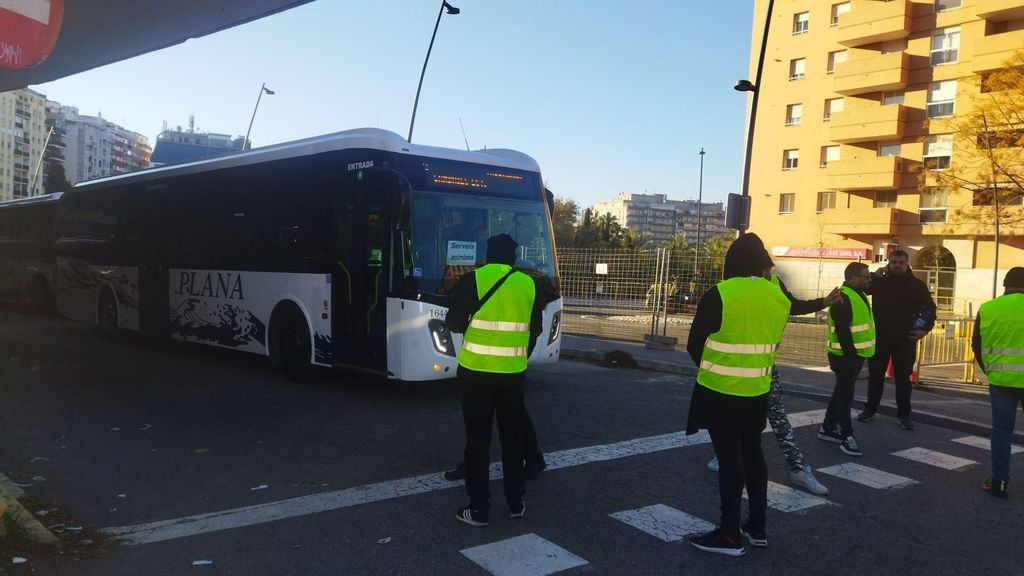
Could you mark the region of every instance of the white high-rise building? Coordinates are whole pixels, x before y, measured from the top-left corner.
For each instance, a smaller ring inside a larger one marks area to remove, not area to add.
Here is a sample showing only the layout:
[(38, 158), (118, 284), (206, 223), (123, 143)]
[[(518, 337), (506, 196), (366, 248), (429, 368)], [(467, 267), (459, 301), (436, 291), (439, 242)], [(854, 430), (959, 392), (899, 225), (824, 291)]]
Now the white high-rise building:
[[(671, 241), (676, 234), (685, 234), (688, 241), (695, 241), (698, 224), (697, 208), (699, 203), (694, 200), (669, 200), (666, 194), (639, 194), (625, 193), (619, 195), (613, 200), (596, 203), (592, 209), (593, 215), (610, 214), (615, 217), (619, 224), (631, 230), (639, 231), (643, 240), (646, 245), (656, 245)], [(700, 226), (700, 237), (702, 242), (711, 237), (726, 231), (724, 224), (724, 211), (722, 203), (701, 203)]]

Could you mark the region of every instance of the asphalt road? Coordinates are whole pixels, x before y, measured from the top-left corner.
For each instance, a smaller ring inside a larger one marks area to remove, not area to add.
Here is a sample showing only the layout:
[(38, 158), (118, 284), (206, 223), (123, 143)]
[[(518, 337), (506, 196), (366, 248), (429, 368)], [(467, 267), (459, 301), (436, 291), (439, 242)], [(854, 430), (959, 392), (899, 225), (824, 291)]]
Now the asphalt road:
[[(499, 481), (492, 482), (492, 525), (476, 529), (454, 521), (454, 511), (467, 501), (461, 485), (442, 481), (440, 472), (460, 460), (463, 435), (457, 395), (447, 384), (397, 384), (339, 375), (322, 382), (300, 386), (269, 370), (260, 358), (212, 348), (128, 338), (113, 342), (99, 339), (90, 328), (59, 319), (0, 310), (0, 470), (26, 491), (21, 501), (63, 540), (57, 552), (0, 539), (0, 575), (257, 574), (567, 574), (1020, 574), (1024, 561), (1021, 545), (1024, 489), (1001, 501), (979, 491), (988, 473), (988, 450), (957, 442), (965, 433), (923, 425), (908, 434), (886, 419), (856, 426), (865, 457), (855, 460), (813, 437), (824, 405), (789, 397), (800, 444), (831, 494), (819, 499), (789, 488), (781, 454), (767, 434), (765, 444), (776, 507), (769, 510), (769, 547), (736, 560), (699, 552), (679, 539), (692, 518), (715, 522), (718, 505), (716, 477), (704, 468), (713, 451), (702, 436), (681, 436), (691, 384), (674, 375), (565, 362), (529, 372), (527, 399), (551, 468), (528, 485), (526, 519), (507, 519)], [(1024, 455), (1012, 459), (1011, 478), (1024, 478)]]

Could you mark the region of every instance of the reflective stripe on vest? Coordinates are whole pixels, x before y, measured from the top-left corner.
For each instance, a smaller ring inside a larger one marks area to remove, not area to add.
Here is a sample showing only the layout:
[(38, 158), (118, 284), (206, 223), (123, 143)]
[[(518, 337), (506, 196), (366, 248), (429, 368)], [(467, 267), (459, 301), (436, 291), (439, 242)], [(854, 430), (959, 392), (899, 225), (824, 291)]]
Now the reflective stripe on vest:
[[(861, 297), (860, 293), (844, 284), (841, 288), (842, 293), (847, 296), (851, 304), (852, 318), (850, 329), (854, 347), (857, 351), (857, 355), (861, 357), (870, 357), (874, 355), (876, 342), (875, 340), (876, 334), (872, 311), (869, 304)], [(842, 355), (843, 353), (830, 308), (827, 320), (828, 326), (826, 349), (831, 355)]]
[(981, 326), (976, 328), (980, 331), (982, 359), (989, 382), (994, 385), (1007, 387), (1024, 388), (1024, 321), (1024, 293), (1010, 293), (987, 302), (980, 307)]
[(706, 338), (697, 377), (698, 384), (725, 395), (752, 397), (767, 393), (770, 387), (771, 371), (779, 344), (790, 310), (790, 302), (776, 283), (759, 277), (738, 277), (719, 282), (717, 288), (722, 300), (722, 321), (720, 329)]
[[(465, 332), (462, 347), (458, 355), (459, 365), (476, 371), (494, 373), (516, 373), (524, 371), (527, 366), (527, 356), (530, 338), (530, 321), (535, 295), (535, 285), (533, 279), (520, 272), (514, 272), (473, 316)], [(477, 287), (477, 297), (482, 298), (498, 280), (510, 270), (510, 266), (503, 264), (487, 264), (474, 271)]]

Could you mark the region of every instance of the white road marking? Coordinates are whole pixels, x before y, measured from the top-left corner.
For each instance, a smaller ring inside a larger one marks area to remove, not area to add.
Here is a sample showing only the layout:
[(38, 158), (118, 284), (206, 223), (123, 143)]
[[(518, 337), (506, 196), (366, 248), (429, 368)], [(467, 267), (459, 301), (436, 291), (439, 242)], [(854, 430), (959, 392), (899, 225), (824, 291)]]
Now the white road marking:
[[(829, 500), (794, 489), (788, 486), (769, 481), (767, 495), (769, 507), (784, 512), (792, 512), (804, 510), (817, 506), (827, 504), (832, 504)], [(744, 489), (743, 497), (747, 498), (746, 490)]]
[(892, 453), (893, 456), (901, 457), (910, 460), (949, 470), (959, 470), (978, 463), (976, 461), (918, 447), (912, 448)]
[(875, 489), (894, 489), (916, 484), (916, 480), (872, 468), (854, 463), (845, 463), (839, 465), (818, 469), (819, 472), (864, 485)]
[(531, 533), (525, 535), (459, 551), (465, 556), (495, 576), (545, 576), (587, 564), (588, 562), (549, 541)]
[[(954, 439), (952, 441), (962, 444), (987, 450), (991, 449), (990, 439), (988, 438), (973, 435)], [(1011, 444), (1011, 454), (1015, 454), (1024, 452), (1024, 448), (1013, 444)]]
[(653, 536), (665, 542), (675, 542), (693, 534), (703, 533), (715, 529), (715, 524), (662, 504), (657, 504), (641, 508), (613, 513), (611, 517)]
[[(125, 544), (146, 544), (212, 532), (249, 526), (285, 519), (462, 486), (462, 481), (445, 481), (439, 472), (283, 500), (174, 519), (101, 529), (101, 533), (119, 539)], [(545, 459), (550, 470), (631, 457), (660, 451), (711, 443), (706, 431), (689, 436), (679, 432), (635, 439), (609, 444), (571, 449), (545, 454)], [(824, 409), (788, 415), (794, 428), (819, 423), (824, 414)], [(492, 480), (501, 478), (501, 464), (497, 462), (491, 465), (490, 476)]]

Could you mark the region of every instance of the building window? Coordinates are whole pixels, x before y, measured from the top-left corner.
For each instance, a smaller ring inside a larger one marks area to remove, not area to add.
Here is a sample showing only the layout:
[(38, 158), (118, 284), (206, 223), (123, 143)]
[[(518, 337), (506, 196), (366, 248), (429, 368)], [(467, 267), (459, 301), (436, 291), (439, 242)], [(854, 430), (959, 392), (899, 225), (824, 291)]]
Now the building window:
[(920, 223), (925, 224), (933, 224), (946, 222), (948, 198), (948, 191), (943, 188), (928, 188), (921, 193), (919, 207)]
[(953, 142), (953, 134), (938, 135), (928, 136), (924, 144), (923, 159), (926, 168), (930, 170), (944, 170), (949, 168), (951, 161)]
[(799, 150), (795, 149), (788, 150), (784, 150), (784, 159), (783, 170), (793, 170), (797, 169), (798, 165), (799, 157)]
[(873, 207), (878, 208), (895, 208), (897, 203), (897, 192), (894, 190), (877, 190), (874, 194)]
[(840, 157), (840, 145), (821, 146), (820, 160), (819, 167), (825, 168), (830, 162), (838, 161)]
[(834, 98), (832, 99), (826, 99), (825, 103), (823, 121), (827, 122), (831, 120), (833, 113), (842, 112), (844, 108), (844, 98)]
[(960, 27), (953, 27), (944, 29), (937, 30), (932, 37), (931, 50), (931, 66), (955, 63), (958, 61), (958, 55), (960, 35)]
[(962, 4), (962, 0), (934, 0), (934, 11), (937, 12), (961, 8)]
[(795, 126), (801, 124), (802, 116), (802, 104), (791, 104), (787, 105), (786, 114), (786, 126)]
[(833, 4), (831, 8), (831, 26), (834, 27), (838, 26), (840, 16), (850, 11), (850, 2), (843, 2), (841, 3)]
[(881, 102), (883, 106), (903, 104), (904, 102), (904, 92), (883, 92)]
[(806, 64), (806, 58), (800, 58), (790, 60), (789, 80), (799, 80), (805, 78)]
[(897, 143), (893, 144), (879, 144), (878, 155), (880, 157), (899, 156), (901, 151), (901, 144)]
[(948, 80), (950, 81), (934, 82), (929, 85), (927, 107), (927, 117), (932, 118), (950, 116), (954, 115), (956, 92), (956, 80)]
[(834, 73), (835, 65), (847, 61), (847, 51), (844, 50), (829, 52), (826, 73), (830, 74)]
[(828, 191), (826, 192), (819, 192), (817, 195), (817, 205), (816, 210), (819, 214), (825, 210), (835, 209), (836, 195), (836, 191)]
[(809, 12), (802, 12), (800, 13), (794, 14), (793, 21), (793, 35), (798, 35), (806, 33), (808, 31), (809, 23)]
[(779, 209), (779, 214), (793, 214), (795, 207), (795, 193), (784, 193), (780, 194)]

